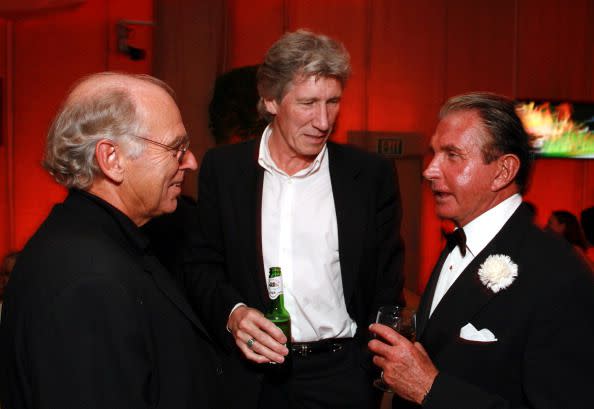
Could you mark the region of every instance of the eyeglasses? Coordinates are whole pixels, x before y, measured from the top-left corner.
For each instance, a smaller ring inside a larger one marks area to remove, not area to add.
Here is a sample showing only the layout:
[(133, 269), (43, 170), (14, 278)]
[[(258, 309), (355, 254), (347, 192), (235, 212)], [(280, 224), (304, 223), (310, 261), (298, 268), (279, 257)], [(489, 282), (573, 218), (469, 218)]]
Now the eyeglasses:
[(163, 148), (169, 151), (174, 151), (175, 153), (173, 156), (176, 158), (177, 162), (181, 164), (183, 160), (184, 156), (187, 151), (189, 147), (190, 143), (189, 139), (187, 137), (179, 144), (173, 146), (160, 143), (150, 139), (136, 135), (131, 135), (133, 136), (155, 145)]

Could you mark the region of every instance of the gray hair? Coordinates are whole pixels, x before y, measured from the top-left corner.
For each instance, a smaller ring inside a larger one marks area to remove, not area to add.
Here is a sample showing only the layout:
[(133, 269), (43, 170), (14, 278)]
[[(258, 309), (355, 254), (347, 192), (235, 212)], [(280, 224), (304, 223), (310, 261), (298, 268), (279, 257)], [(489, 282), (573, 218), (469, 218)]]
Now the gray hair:
[(482, 150), (484, 163), (490, 163), (505, 154), (514, 154), (520, 159), (520, 166), (515, 181), (522, 193), (526, 190), (532, 163), (532, 155), (528, 136), (516, 112), (514, 102), (508, 98), (491, 93), (481, 92), (476, 92), (456, 96), (449, 99), (440, 110), (439, 117), (441, 119), (453, 112), (466, 111), (476, 111), (479, 115), (490, 140), (483, 141)]
[(273, 99), (280, 102), (288, 90), (288, 85), (298, 76), (310, 77), (311, 76), (336, 78), (344, 88), (351, 72), (349, 53), (343, 44), (324, 35), (317, 34), (304, 30), (300, 30), (284, 34), (268, 51), (263, 62), (260, 66), (257, 73), (257, 85), (260, 98), (258, 105), (258, 110), (261, 116), (270, 122), (273, 117), (266, 109), (263, 101)]
[[(55, 118), (48, 132), (43, 166), (54, 178), (59, 183), (69, 188), (87, 189), (91, 184), (100, 170), (95, 159), (96, 144), (101, 140), (108, 139), (121, 146), (129, 157), (138, 157), (143, 151), (146, 143), (132, 135), (138, 135), (142, 130), (135, 99), (126, 83), (130, 81), (141, 81), (153, 84), (163, 89), (169, 94), (173, 96), (171, 88), (161, 81), (147, 75), (134, 75), (106, 72), (91, 75), (80, 80), (73, 88)], [(87, 84), (93, 84), (93, 91), (87, 93), (77, 92)]]

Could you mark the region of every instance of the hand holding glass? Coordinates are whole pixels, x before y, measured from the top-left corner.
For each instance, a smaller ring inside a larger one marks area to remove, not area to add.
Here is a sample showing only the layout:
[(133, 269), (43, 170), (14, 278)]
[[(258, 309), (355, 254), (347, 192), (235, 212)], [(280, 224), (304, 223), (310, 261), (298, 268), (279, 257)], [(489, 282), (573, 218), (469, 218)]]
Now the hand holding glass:
[[(376, 322), (387, 326), (393, 329), (411, 342), (415, 342), (416, 334), (416, 318), (415, 311), (409, 308), (392, 305), (390, 306), (381, 306), (378, 311), (376, 318)], [(383, 380), (383, 372), (382, 377), (373, 381), (374, 386), (385, 392), (394, 393)]]

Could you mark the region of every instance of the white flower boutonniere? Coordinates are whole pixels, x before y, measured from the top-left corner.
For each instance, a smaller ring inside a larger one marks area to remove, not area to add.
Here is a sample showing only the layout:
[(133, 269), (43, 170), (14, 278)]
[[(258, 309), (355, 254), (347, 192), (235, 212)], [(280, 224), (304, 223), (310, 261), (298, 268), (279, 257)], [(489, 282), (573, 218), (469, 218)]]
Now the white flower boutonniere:
[(506, 288), (513, 283), (518, 274), (518, 266), (506, 255), (490, 255), (480, 267), (478, 272), (481, 282), (495, 293)]

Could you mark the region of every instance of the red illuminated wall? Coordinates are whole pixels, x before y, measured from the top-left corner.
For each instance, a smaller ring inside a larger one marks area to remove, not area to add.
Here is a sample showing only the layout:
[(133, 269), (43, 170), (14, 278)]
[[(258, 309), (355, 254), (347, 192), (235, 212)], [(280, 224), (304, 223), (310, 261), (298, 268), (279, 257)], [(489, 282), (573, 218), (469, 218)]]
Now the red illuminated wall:
[[(521, 98), (525, 97), (594, 101), (594, 0), (502, 0), (495, 2), (468, 0), (421, 0), (412, 2), (404, 0), (262, 0), (228, 0), (227, 69), (260, 62), (267, 48), (285, 31), (304, 27), (331, 35), (343, 41), (352, 55), (353, 77), (347, 87), (335, 139), (345, 143), (347, 130), (421, 132), (427, 140), (436, 126), (436, 114), (441, 104), (450, 96), (473, 90), (490, 91)], [(594, 161), (562, 160), (537, 160), (531, 189), (526, 198), (537, 205), (539, 223), (544, 224), (553, 209), (565, 209), (577, 213), (585, 207), (594, 205)], [(423, 287), (440, 250), (439, 222), (434, 215), (432, 197), (425, 186), (422, 204), (421, 278), (419, 288)]]
[(61, 200), (65, 194), (65, 190), (54, 183), (40, 165), (46, 131), (53, 116), (71, 84), (80, 77), (90, 73), (108, 70), (123, 70), (131, 72), (149, 73), (152, 48), (151, 28), (138, 28), (131, 43), (147, 50), (147, 60), (135, 62), (116, 52), (116, 22), (121, 19), (142, 20), (152, 20), (152, 0), (121, 1), (113, 0), (88, 0), (81, 5), (58, 10), (22, 14), (18, 19), (0, 19), (0, 74), (3, 86), (2, 95), (3, 116), (0, 152), (0, 257), (9, 250), (21, 248), (47, 214), (53, 204)]
[[(347, 130), (420, 132), (427, 141), (435, 127), (438, 108), (449, 96), (473, 90), (486, 90), (521, 98), (594, 100), (594, 0), (506, 0), (492, 1), (456, 0), (234, 0), (169, 1), (155, 2), (175, 20), (164, 31), (169, 37), (160, 44), (157, 73), (181, 91), (182, 112), (191, 129), (192, 147), (199, 159), (212, 142), (205, 123), (209, 90), (195, 89), (201, 100), (190, 99), (196, 77), (207, 76), (235, 67), (260, 63), (268, 47), (285, 31), (303, 27), (328, 34), (343, 41), (352, 55), (353, 77), (347, 87), (335, 139), (345, 143)], [(54, 184), (39, 167), (44, 133), (69, 84), (82, 75), (111, 68), (150, 73), (151, 29), (138, 29), (134, 40), (149, 51), (146, 62), (133, 62), (115, 53), (115, 23), (116, 19), (152, 20), (152, 1), (89, 0), (78, 8), (10, 22), (0, 20), (0, 75), (4, 80), (4, 89), (12, 89), (12, 100), (5, 95), (0, 156), (0, 256), (8, 249), (21, 247), (55, 202), (61, 199), (65, 192)], [(538, 160), (528, 198), (538, 206), (538, 222), (543, 223), (553, 209), (566, 209), (576, 213), (586, 206), (594, 205), (594, 161), (556, 160)], [(421, 288), (440, 250), (439, 224), (426, 186), (421, 205)], [(219, 28), (212, 20), (222, 3), (227, 10)], [(185, 55), (193, 57), (192, 64), (184, 64)], [(216, 47), (217, 51), (209, 55), (209, 47)]]

